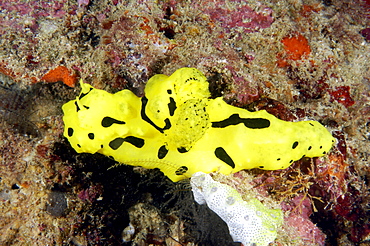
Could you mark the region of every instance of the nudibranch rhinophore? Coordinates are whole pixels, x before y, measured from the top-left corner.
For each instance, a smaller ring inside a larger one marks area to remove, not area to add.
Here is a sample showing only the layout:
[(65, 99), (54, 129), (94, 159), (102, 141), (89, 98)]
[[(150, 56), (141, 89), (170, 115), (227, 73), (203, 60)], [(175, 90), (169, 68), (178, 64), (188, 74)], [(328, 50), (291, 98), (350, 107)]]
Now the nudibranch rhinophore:
[(263, 110), (254, 112), (228, 105), (222, 98), (209, 99), (210, 94), (206, 77), (196, 68), (180, 68), (170, 76), (159, 74), (152, 77), (145, 86), (145, 96), (140, 98), (127, 89), (113, 94), (97, 89), (81, 81), (82, 90), (77, 98), (63, 105), (64, 135), (77, 152), (100, 153), (110, 157), (118, 162), (135, 166), (141, 166), (149, 169), (158, 168), (174, 182), (186, 178), (199, 171), (206, 173), (217, 171), (224, 174), (232, 173), (244, 169), (258, 168), (268, 170), (284, 169), (303, 157), (316, 157), (325, 155), (332, 147), (334, 139), (327, 129), (318, 122), (314, 121), (288, 122), (280, 120)]

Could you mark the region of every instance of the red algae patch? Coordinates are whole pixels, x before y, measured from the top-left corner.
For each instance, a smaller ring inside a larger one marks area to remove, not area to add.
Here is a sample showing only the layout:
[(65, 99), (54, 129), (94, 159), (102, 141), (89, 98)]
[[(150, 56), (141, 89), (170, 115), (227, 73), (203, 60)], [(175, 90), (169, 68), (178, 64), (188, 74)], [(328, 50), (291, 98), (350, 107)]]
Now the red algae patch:
[[(281, 41), (284, 47), (285, 54), (285, 58), (282, 57), (278, 59), (278, 66), (281, 67), (285, 67), (289, 64), (287, 60), (294, 60), (292, 61), (300, 60), (305, 56), (309, 55), (311, 53), (311, 49), (308, 43), (308, 41), (303, 35), (299, 34), (297, 35), (292, 37), (290, 36), (284, 37)], [(281, 55), (284, 56), (284, 54)]]
[(350, 87), (348, 86), (340, 86), (336, 88), (336, 89), (329, 92), (331, 96), (332, 101), (334, 100), (343, 105), (347, 108), (353, 105), (355, 102), (352, 98), (350, 94)]

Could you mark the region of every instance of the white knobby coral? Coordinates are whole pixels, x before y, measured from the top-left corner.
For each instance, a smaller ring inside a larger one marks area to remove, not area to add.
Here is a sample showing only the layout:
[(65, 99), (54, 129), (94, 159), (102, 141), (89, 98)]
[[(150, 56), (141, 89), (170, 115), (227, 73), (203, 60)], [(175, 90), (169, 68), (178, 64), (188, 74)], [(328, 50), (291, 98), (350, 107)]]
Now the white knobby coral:
[(225, 221), (229, 228), (230, 234), (235, 242), (241, 242), (245, 246), (266, 246), (277, 238), (277, 228), (282, 225), (283, 215), (281, 209), (267, 209), (261, 202), (254, 198), (247, 201), (243, 200), (241, 196), (236, 190), (229, 186), (213, 180), (211, 176), (202, 172), (196, 172), (191, 179), (191, 185), (195, 201), (200, 204), (207, 204), (209, 208), (215, 212), (219, 217)]

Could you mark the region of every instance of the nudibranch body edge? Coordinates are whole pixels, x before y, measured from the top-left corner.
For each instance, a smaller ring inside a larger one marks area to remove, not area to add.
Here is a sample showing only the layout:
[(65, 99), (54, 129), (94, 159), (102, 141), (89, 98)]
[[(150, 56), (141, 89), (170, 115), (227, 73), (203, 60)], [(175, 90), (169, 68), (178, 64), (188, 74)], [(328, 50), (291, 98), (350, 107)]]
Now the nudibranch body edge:
[(253, 112), (229, 105), (221, 98), (211, 99), (206, 78), (200, 71), (194, 68), (180, 68), (170, 76), (156, 75), (149, 80), (145, 89), (145, 97), (139, 98), (127, 89), (113, 94), (97, 89), (81, 81), (82, 90), (79, 96), (62, 107), (64, 114), (63, 120), (65, 125), (64, 135), (77, 152), (100, 153), (113, 158), (118, 162), (129, 165), (140, 166), (150, 169), (158, 168), (174, 182), (187, 178), (197, 172), (209, 173), (217, 171), (226, 175), (244, 169), (259, 168), (269, 170), (283, 169), (305, 156), (316, 157), (325, 155), (332, 147), (334, 139), (327, 129), (316, 121), (287, 122), (278, 119), (264, 110)]

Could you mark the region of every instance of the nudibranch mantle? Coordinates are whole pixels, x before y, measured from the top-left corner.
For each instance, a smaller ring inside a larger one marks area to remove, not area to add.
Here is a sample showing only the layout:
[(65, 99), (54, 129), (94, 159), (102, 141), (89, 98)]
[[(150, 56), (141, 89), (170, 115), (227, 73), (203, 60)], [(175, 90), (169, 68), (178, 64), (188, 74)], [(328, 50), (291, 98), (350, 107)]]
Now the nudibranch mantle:
[(267, 170), (283, 169), (305, 156), (316, 157), (325, 155), (332, 147), (334, 139), (327, 129), (318, 122), (314, 121), (288, 122), (280, 120), (263, 110), (254, 112), (228, 105), (222, 98), (211, 99), (206, 78), (200, 71), (194, 68), (180, 68), (170, 76), (156, 74), (147, 83), (144, 97), (140, 98), (127, 89), (113, 94), (97, 89), (81, 81), (81, 93), (77, 98), (63, 105), (64, 135), (77, 152), (100, 153), (110, 157), (117, 161), (128, 165), (141, 166), (149, 169), (158, 168), (174, 182), (186, 178), (199, 171), (206, 173), (217, 171), (224, 174), (237, 172), (243, 169), (259, 168)]

